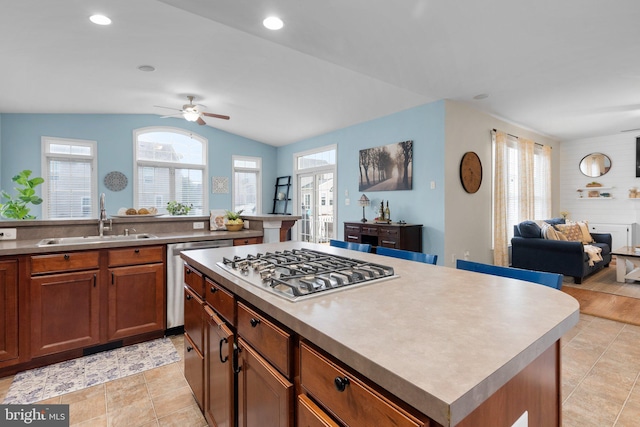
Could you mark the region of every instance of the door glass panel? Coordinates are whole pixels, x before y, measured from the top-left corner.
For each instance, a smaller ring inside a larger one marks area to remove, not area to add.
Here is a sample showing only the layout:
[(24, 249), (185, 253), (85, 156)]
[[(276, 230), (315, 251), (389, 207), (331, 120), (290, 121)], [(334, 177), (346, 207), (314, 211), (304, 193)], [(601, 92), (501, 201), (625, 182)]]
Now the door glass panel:
[(319, 243), (328, 243), (335, 235), (335, 229), (334, 222), (335, 214), (334, 191), (334, 175), (331, 171), (327, 173), (323, 173), (299, 175), (299, 183), (298, 187), (299, 191), (298, 199), (301, 203), (300, 210), (300, 214), (302, 218), (299, 223), (298, 233), (300, 241)]
[(299, 241), (308, 242), (313, 242), (314, 238), (313, 229), (314, 231), (312, 214), (314, 210), (313, 208), (314, 192), (314, 175), (305, 175), (299, 177), (299, 183), (298, 187), (299, 191), (299, 199), (301, 203), (300, 211), (301, 219), (299, 222)]

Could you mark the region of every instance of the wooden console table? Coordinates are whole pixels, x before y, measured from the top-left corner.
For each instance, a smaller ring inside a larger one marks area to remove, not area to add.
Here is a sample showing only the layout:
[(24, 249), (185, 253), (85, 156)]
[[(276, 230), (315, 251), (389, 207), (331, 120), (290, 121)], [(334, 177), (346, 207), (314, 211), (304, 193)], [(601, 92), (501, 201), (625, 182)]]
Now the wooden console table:
[(380, 224), (372, 222), (344, 222), (344, 241), (351, 242), (370, 244), (374, 247), (380, 246), (417, 252), (422, 252), (422, 224), (400, 224), (396, 223), (386, 224)]

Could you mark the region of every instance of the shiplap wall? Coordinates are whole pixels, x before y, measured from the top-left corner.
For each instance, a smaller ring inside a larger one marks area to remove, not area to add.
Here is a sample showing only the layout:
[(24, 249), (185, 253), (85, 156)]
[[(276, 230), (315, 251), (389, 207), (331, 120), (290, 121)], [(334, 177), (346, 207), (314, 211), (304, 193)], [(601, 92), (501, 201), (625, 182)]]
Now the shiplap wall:
[[(640, 135), (640, 131), (637, 136), (635, 133), (623, 133), (611, 136), (569, 141), (565, 141), (560, 144), (560, 203), (558, 212), (554, 212), (554, 216), (559, 216), (559, 211), (568, 211), (570, 220), (586, 220), (593, 223), (610, 224), (629, 224), (640, 223), (640, 199), (632, 200), (628, 198), (629, 188), (634, 187), (640, 188), (640, 178), (635, 178), (636, 152), (636, 137)], [(598, 152), (608, 155), (613, 165), (608, 173), (598, 178), (591, 178), (582, 174), (579, 169), (579, 164), (582, 158), (593, 152)], [(576, 190), (595, 180), (606, 187), (615, 187), (610, 190), (605, 190), (612, 194), (613, 199), (609, 200), (595, 199), (589, 200), (585, 191), (584, 200), (579, 200)]]

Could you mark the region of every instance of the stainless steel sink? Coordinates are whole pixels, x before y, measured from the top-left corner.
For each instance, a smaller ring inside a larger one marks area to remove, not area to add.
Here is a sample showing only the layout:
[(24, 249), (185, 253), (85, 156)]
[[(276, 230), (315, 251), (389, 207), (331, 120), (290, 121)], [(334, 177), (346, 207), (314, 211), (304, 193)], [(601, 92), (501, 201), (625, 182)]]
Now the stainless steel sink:
[(154, 239), (158, 237), (152, 234), (144, 233), (139, 234), (123, 235), (88, 236), (78, 237), (50, 238), (45, 238), (38, 242), (37, 246), (54, 246), (71, 245), (92, 244), (116, 241), (131, 241), (145, 239)]

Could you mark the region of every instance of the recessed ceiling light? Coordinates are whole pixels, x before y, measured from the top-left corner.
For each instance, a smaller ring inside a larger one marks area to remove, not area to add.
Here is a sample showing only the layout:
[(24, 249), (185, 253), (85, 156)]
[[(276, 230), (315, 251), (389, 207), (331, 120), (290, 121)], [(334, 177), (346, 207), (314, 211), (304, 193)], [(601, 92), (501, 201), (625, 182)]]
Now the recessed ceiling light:
[(142, 65), (137, 68), (141, 71), (147, 72), (151, 72), (155, 71), (155, 67), (154, 67), (150, 65)]
[(111, 19), (103, 15), (92, 15), (89, 19), (90, 19), (90, 21), (98, 25), (110, 25), (112, 21), (111, 20)]
[(282, 28), (283, 28), (283, 22), (280, 18), (273, 16), (271, 16), (264, 19), (263, 24), (267, 29), (274, 30), (278, 30)]
[(488, 98), (489, 96), (490, 95), (486, 94), (482, 93), (484, 94), (479, 94), (473, 97), (473, 99), (480, 100), (482, 100)]

